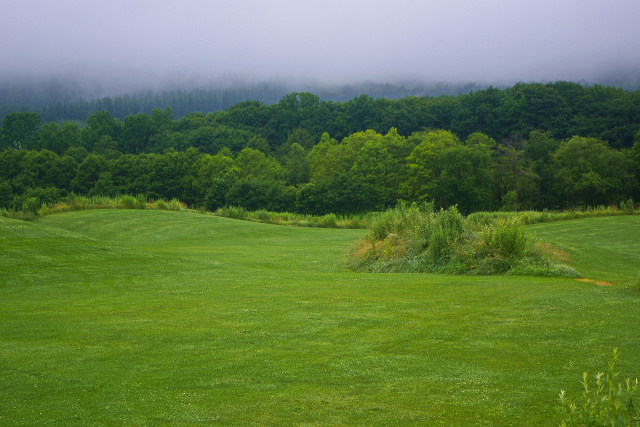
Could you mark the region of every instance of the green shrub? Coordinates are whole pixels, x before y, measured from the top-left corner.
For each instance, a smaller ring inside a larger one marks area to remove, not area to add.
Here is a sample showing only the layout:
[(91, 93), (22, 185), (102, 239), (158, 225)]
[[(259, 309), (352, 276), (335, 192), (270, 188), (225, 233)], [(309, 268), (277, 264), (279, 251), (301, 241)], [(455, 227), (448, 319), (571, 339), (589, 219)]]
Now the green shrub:
[(331, 228), (335, 228), (337, 224), (337, 219), (336, 215), (332, 213), (333, 214), (328, 214), (321, 217), (320, 224), (322, 227)]
[(254, 214), (259, 222), (267, 223), (271, 222), (271, 216), (269, 212), (264, 209), (260, 209), (254, 212)]
[(381, 240), (385, 238), (388, 234), (394, 231), (397, 225), (399, 213), (397, 209), (392, 210), (390, 209), (385, 211), (376, 217), (372, 223), (371, 232), (373, 239), (377, 240)]
[(160, 199), (155, 201), (155, 208), (159, 210), (168, 210), (168, 205), (166, 200)]
[(627, 213), (628, 214), (632, 215), (634, 212), (634, 202), (633, 198), (629, 198), (629, 199), (625, 201), (621, 201), (620, 205), (620, 209)]
[(502, 196), (502, 205), (501, 210), (507, 212), (512, 212), (518, 210), (519, 206), (517, 199), (517, 193), (513, 190), (508, 192)]
[(547, 211), (549, 210), (537, 211), (505, 212), (478, 212), (470, 214), (467, 219), (471, 226), (478, 229), (499, 219), (518, 218), (523, 225), (549, 222), (582, 218), (622, 215), (634, 214), (634, 204), (633, 199), (620, 202), (620, 208), (613, 206), (604, 206), (588, 207), (580, 209), (574, 209), (563, 211)]
[(124, 195), (119, 197), (118, 202), (121, 208), (126, 209), (135, 209), (137, 206), (137, 199), (130, 195)]
[(41, 204), (39, 198), (35, 197), (29, 197), (23, 202), (22, 207), (22, 211), (27, 214), (34, 215), (36, 214), (41, 206)]
[(138, 194), (136, 197), (136, 208), (139, 209), (145, 209), (147, 205), (148, 200), (146, 196), (142, 194)]
[[(430, 228), (430, 224), (432, 219), (433, 207), (433, 203), (425, 203), (421, 205), (414, 203), (408, 205), (403, 201), (399, 201), (395, 208), (390, 208), (383, 212), (376, 214), (371, 220), (371, 224), (370, 229), (374, 240), (383, 240), (387, 235), (391, 234), (402, 235), (409, 231)], [(426, 242), (430, 237), (431, 233), (429, 231), (424, 237)]]
[(632, 380), (628, 378), (621, 382), (615, 368), (618, 357), (617, 349), (614, 348), (606, 372), (599, 372), (594, 376), (595, 382), (590, 382), (587, 371), (583, 373), (583, 391), (581, 396), (573, 401), (567, 398), (564, 389), (559, 394), (560, 402), (564, 416), (561, 426), (640, 426), (640, 387), (638, 379)]
[(462, 221), (462, 216), (455, 205), (445, 210), (441, 210), (437, 218), (437, 223), (443, 231), (447, 241), (453, 243), (458, 239), (463, 230)]
[(175, 211), (179, 211), (185, 209), (186, 209), (186, 205), (181, 202), (177, 199), (176, 198), (172, 198), (168, 203), (167, 201), (166, 208), (168, 210)]

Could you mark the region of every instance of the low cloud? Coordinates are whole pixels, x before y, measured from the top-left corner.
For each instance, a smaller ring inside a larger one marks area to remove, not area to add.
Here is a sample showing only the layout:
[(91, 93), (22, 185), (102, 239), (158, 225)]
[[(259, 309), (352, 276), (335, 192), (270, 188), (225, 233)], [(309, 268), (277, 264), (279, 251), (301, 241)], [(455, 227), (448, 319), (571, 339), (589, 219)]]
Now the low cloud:
[(1, 54), (0, 79), (28, 76), (72, 75), (109, 84), (155, 84), (168, 81), (198, 82), (232, 76), (254, 79), (311, 79), (319, 81), (344, 83), (368, 80), (479, 81), (487, 82), (578, 80), (593, 81), (606, 74), (638, 74), (640, 59), (635, 45), (640, 38), (640, 28), (635, 21), (640, 14), (640, 2), (629, 0), (606, 2), (587, 0), (549, 0), (533, 1), (489, 0), (481, 2), (469, 0), (420, 2), (407, 0), (382, 1), (344, 0), (279, 1), (259, 2), (246, 0), (224, 1), (122, 1), (41, 0), (26, 2), (11, 2), (4, 6), (0, 21)]

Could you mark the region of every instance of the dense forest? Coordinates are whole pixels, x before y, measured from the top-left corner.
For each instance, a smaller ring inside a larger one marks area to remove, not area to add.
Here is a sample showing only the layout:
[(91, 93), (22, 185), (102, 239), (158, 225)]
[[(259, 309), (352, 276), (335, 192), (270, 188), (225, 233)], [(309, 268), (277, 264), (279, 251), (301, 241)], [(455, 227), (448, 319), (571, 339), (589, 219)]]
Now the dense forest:
[(574, 83), (560, 82), (551, 84), (519, 84), (507, 89), (490, 88), (456, 96), (408, 97), (396, 100), (361, 95), (345, 102), (322, 101), (318, 95), (305, 92), (288, 94), (272, 105), (247, 100), (215, 113), (190, 113), (176, 120), (172, 107), (129, 115), (122, 120), (105, 110), (90, 114), (84, 125), (66, 121), (45, 122), (38, 112), (11, 112), (5, 116), (0, 127), (0, 208), (19, 209), (26, 203), (54, 202), (71, 193), (90, 195), (138, 194), (151, 198), (178, 198), (191, 206), (212, 210), (223, 205), (307, 213), (351, 213), (382, 209), (401, 201), (432, 201), (441, 208), (457, 204), (462, 211), (562, 208), (615, 203), (640, 196), (640, 92), (600, 86), (585, 87)]
[(439, 83), (429, 84), (417, 82), (408, 82), (391, 84), (385, 83), (366, 82), (361, 84), (345, 85), (295, 84), (279, 82), (244, 83), (242, 82), (220, 83), (192, 89), (166, 87), (160, 90), (139, 90), (121, 95), (104, 96), (99, 94), (110, 89), (92, 85), (79, 85), (63, 79), (54, 79), (49, 81), (8, 83), (0, 81), (0, 119), (10, 112), (23, 111), (37, 112), (45, 121), (75, 120), (84, 122), (89, 115), (103, 110), (120, 119), (139, 113), (150, 114), (153, 109), (170, 105), (176, 118), (180, 118), (192, 112), (216, 112), (247, 100), (255, 100), (265, 104), (276, 104), (285, 94), (293, 92), (312, 92), (324, 100), (339, 102), (343, 102), (365, 93), (374, 98), (398, 99), (411, 96), (427, 96), (456, 95), (487, 87), (477, 83)]

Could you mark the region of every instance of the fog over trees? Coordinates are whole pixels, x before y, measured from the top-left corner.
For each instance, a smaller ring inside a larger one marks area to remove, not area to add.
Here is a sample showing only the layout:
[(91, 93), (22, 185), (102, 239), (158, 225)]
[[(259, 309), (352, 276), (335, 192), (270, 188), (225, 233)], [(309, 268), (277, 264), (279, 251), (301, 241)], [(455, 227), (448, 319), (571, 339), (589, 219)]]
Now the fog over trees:
[(635, 0), (598, 1), (592, 0), (459, 1), (365, 0), (342, 1), (328, 0), (255, 2), (251, 0), (217, 1), (192, 0), (183, 2), (114, 0), (108, 2), (69, 0), (55, 2), (36, 0), (28, 2), (10, 2), (4, 5), (0, 19), (0, 81), (24, 78), (72, 77), (89, 85), (97, 83), (104, 87), (101, 96), (122, 94), (140, 88), (155, 90), (172, 82), (186, 82), (195, 87), (207, 85), (214, 79), (237, 78), (252, 82), (279, 79), (289, 82), (312, 81), (324, 83), (351, 84), (367, 81), (386, 82), (413, 80), (424, 82), (479, 82), (501, 86), (520, 82), (566, 80), (592, 82), (607, 80), (627, 80), (640, 69), (636, 46), (640, 33), (637, 22), (640, 6)]

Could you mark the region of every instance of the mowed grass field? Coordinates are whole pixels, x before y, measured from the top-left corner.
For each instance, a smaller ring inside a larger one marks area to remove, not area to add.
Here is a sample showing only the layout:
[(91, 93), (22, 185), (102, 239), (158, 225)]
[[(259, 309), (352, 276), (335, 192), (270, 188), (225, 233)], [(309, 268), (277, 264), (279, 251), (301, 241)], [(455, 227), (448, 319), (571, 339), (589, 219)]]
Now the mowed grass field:
[(637, 285), (640, 262), (640, 216), (597, 218), (531, 226), (538, 236), (555, 240), (573, 257), (573, 265), (588, 278), (613, 283), (609, 287), (570, 279), (519, 277), (478, 277), (413, 274), (363, 274), (348, 271), (344, 264), (345, 251), (365, 231), (284, 227), (245, 222), (185, 212), (122, 210), (95, 210), (52, 215), (30, 223), (0, 218), (0, 425), (183, 424), (351, 424), (556, 425), (561, 420), (557, 395), (561, 388), (577, 398), (583, 371), (603, 370), (613, 347), (620, 348), (619, 371), (628, 376), (640, 376), (640, 290)]

